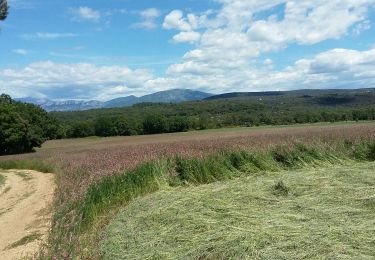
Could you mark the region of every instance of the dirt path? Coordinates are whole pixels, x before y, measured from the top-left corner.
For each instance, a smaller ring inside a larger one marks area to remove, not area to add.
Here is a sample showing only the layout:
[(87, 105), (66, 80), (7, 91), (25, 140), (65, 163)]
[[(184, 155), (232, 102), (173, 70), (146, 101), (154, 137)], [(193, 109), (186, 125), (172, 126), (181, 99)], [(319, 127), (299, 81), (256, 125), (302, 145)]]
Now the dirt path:
[(52, 202), (54, 187), (53, 175), (26, 170), (11, 170), (9, 171), (1, 171), (0, 174), (6, 177), (6, 182), (0, 189), (0, 259), (8, 260), (21, 258), (33, 254), (38, 251), (40, 244), (45, 241), (50, 223), (50, 206)]

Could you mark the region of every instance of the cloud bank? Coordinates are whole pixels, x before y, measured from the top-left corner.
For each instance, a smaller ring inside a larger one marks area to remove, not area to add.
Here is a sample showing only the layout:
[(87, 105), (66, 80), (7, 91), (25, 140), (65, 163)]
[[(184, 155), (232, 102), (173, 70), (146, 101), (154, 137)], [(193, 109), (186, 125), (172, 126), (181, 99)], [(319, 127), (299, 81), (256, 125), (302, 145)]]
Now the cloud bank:
[[(325, 51), (307, 58), (301, 57), (292, 64), (284, 68), (275, 68), (275, 61), (265, 57), (266, 54), (282, 52), (291, 45), (312, 46), (328, 40), (336, 40), (361, 34), (371, 27), (368, 15), (375, 6), (375, 0), (304, 0), (294, 1), (272, 0), (268, 1), (250, 0), (214, 0), (222, 6), (217, 10), (208, 10), (202, 13), (186, 13), (182, 10), (172, 10), (163, 18), (162, 29), (174, 32), (171, 41), (175, 44), (191, 44), (191, 50), (185, 53), (180, 62), (169, 66), (164, 76), (160, 77), (153, 75), (149, 70), (133, 70), (123, 66), (97, 66), (90, 64), (61, 64), (48, 61), (32, 64), (20, 69), (0, 69), (0, 92), (7, 92), (16, 96), (51, 96), (64, 93), (63, 97), (86, 99), (107, 99), (130, 94), (143, 94), (171, 88), (185, 88), (198, 89), (215, 93), (239, 91), (283, 90), (305, 88), (346, 88), (375, 87), (375, 46), (360, 50), (338, 48)], [(154, 29), (156, 20), (161, 14), (159, 10), (152, 8), (143, 11), (139, 14), (142, 20), (136, 27)], [(76, 14), (79, 19), (91, 21), (100, 20), (100, 13), (83, 7), (78, 9)]]

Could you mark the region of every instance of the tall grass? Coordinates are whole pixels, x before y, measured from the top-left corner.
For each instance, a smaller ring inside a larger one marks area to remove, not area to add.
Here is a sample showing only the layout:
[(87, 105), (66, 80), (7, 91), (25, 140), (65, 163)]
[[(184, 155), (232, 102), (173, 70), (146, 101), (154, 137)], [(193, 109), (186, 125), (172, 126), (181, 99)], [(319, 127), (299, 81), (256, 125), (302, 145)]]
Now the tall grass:
[(124, 174), (105, 178), (101, 181), (90, 188), (84, 200), (82, 210), (83, 224), (90, 224), (97, 216), (106, 211), (110, 207), (115, 207), (132, 200), (133, 198), (154, 192), (158, 190), (163, 186), (166, 185), (164, 178), (169, 168), (168, 161), (155, 161), (139, 166), (139, 167)]

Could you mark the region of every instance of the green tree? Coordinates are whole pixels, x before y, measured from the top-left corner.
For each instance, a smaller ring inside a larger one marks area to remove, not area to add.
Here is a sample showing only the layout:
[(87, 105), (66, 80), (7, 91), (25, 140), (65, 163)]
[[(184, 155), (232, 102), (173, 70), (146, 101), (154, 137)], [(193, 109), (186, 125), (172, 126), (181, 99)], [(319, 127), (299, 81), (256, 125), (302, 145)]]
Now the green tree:
[(82, 122), (76, 122), (72, 125), (70, 127), (68, 131), (68, 137), (77, 138), (79, 138), (93, 136), (95, 135), (95, 130), (93, 125), (92, 122), (84, 121)]
[(190, 126), (189, 123), (188, 118), (186, 117), (176, 116), (178, 117), (174, 117), (169, 120), (169, 132), (183, 132), (188, 131)]
[(0, 155), (28, 152), (32, 151), (34, 147), (40, 147), (44, 140), (41, 133), (41, 128), (30, 125), (28, 121), (23, 118), (21, 114), (17, 112), (16, 107), (9, 103), (2, 103), (0, 106)]
[(56, 120), (50, 117), (49, 114), (39, 107), (31, 104), (27, 104), (16, 102), (10, 98), (10, 96), (2, 94), (0, 97), (0, 155), (29, 152), (33, 151), (34, 147), (40, 147), (45, 140), (58, 138), (60, 126)]
[(168, 127), (166, 119), (163, 116), (159, 115), (148, 115), (143, 121), (143, 125), (144, 133), (147, 134), (156, 134), (168, 132)]
[(7, 1), (8, 0), (0, 0), (0, 20), (4, 20), (6, 19), (8, 15), (9, 7)]
[(101, 117), (95, 120), (95, 133), (97, 136), (101, 136), (106, 137), (110, 136), (131, 135), (131, 130), (127, 121), (124, 117), (120, 116), (114, 116), (116, 117), (110, 116), (112, 117)]

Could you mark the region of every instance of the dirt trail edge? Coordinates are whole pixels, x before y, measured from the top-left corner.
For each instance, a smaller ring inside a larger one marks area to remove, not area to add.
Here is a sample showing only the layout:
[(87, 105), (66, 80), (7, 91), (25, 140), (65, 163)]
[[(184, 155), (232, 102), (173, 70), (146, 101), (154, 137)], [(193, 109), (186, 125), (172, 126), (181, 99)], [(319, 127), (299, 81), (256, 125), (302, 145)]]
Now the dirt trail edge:
[(0, 188), (0, 259), (8, 260), (19, 259), (28, 256), (32, 256), (38, 251), (40, 246), (46, 239), (51, 221), (51, 207), (55, 185), (53, 174), (48, 174), (27, 170), (12, 170), (4, 171), (0, 170), (0, 174), (6, 177), (5, 185)]

